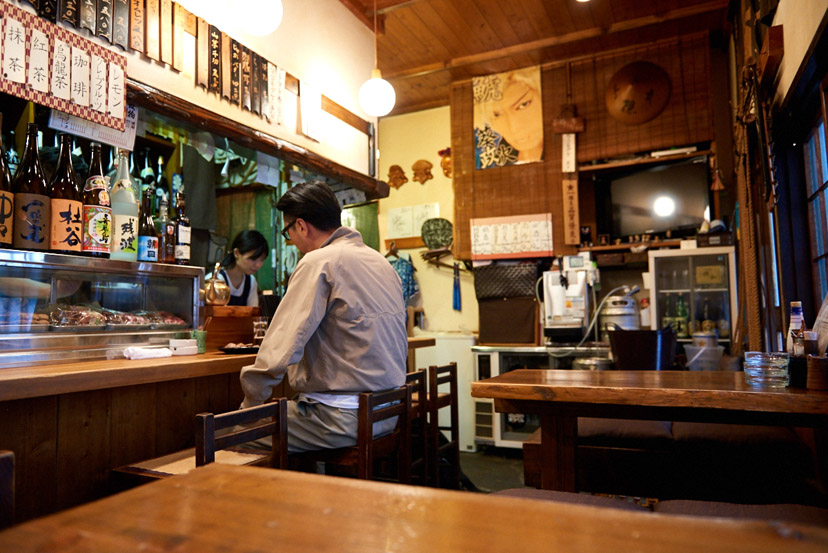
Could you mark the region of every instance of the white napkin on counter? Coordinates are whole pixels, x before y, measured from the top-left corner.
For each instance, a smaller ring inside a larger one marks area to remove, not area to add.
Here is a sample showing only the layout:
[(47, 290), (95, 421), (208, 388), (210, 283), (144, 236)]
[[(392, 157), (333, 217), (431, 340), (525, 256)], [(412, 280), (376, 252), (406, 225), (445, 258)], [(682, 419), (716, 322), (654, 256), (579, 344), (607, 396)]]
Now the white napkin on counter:
[(173, 352), (168, 348), (154, 348), (132, 347), (128, 347), (123, 350), (124, 357), (131, 359), (145, 359), (154, 358), (171, 357)]

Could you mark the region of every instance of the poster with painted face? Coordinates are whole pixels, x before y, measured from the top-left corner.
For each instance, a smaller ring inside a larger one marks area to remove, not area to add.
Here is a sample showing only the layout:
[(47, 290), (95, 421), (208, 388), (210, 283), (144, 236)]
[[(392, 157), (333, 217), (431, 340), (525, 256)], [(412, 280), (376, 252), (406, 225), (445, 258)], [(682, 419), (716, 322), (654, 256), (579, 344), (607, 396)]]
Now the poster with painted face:
[(543, 119), (540, 66), (517, 70), (474, 78), (473, 83), (475, 157), (477, 169), (543, 161)]

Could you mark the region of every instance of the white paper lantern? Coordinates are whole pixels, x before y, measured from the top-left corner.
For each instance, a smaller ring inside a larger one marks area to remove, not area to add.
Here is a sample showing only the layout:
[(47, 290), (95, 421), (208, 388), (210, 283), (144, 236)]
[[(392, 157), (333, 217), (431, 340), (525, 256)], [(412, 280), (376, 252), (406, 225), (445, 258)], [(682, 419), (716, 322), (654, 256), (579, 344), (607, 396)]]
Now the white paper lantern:
[(386, 115), (393, 109), (396, 98), (394, 89), (392, 85), (381, 77), (381, 73), (379, 69), (374, 69), (372, 73), (372, 78), (365, 82), (361, 87), (358, 94), (358, 100), (361, 107), (366, 114), (377, 117)]

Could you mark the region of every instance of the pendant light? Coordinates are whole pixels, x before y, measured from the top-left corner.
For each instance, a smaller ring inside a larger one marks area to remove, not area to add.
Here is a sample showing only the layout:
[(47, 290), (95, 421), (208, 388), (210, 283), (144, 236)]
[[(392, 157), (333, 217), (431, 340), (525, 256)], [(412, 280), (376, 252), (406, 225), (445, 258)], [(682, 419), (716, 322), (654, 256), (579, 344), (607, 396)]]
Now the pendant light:
[(377, 15), (376, 0), (374, 0), (374, 49), (375, 59), (374, 68), (372, 72), (372, 77), (361, 86), (358, 95), (358, 101), (363, 111), (369, 115), (377, 117), (387, 115), (393, 108), (396, 100), (394, 88), (390, 83), (382, 79), (381, 72), (378, 67), (377, 58)]

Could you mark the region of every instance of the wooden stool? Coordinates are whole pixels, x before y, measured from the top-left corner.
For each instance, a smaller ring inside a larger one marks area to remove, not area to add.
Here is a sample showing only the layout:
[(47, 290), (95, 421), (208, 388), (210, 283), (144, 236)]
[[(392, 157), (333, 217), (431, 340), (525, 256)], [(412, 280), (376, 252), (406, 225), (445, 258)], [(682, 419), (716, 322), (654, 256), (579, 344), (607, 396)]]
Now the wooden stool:
[[(411, 439), (409, 420), (411, 409), (411, 388), (407, 385), (388, 391), (359, 394), (357, 445), (332, 449), (322, 449), (290, 454), (290, 468), (321, 462), (354, 471), (357, 478), (369, 480), (373, 478), (374, 460), (383, 457), (396, 457), (398, 482), (409, 483), (411, 479), (411, 455), (410, 451)], [(398, 417), (396, 428), (391, 433), (373, 437), (373, 424), (391, 418)]]

